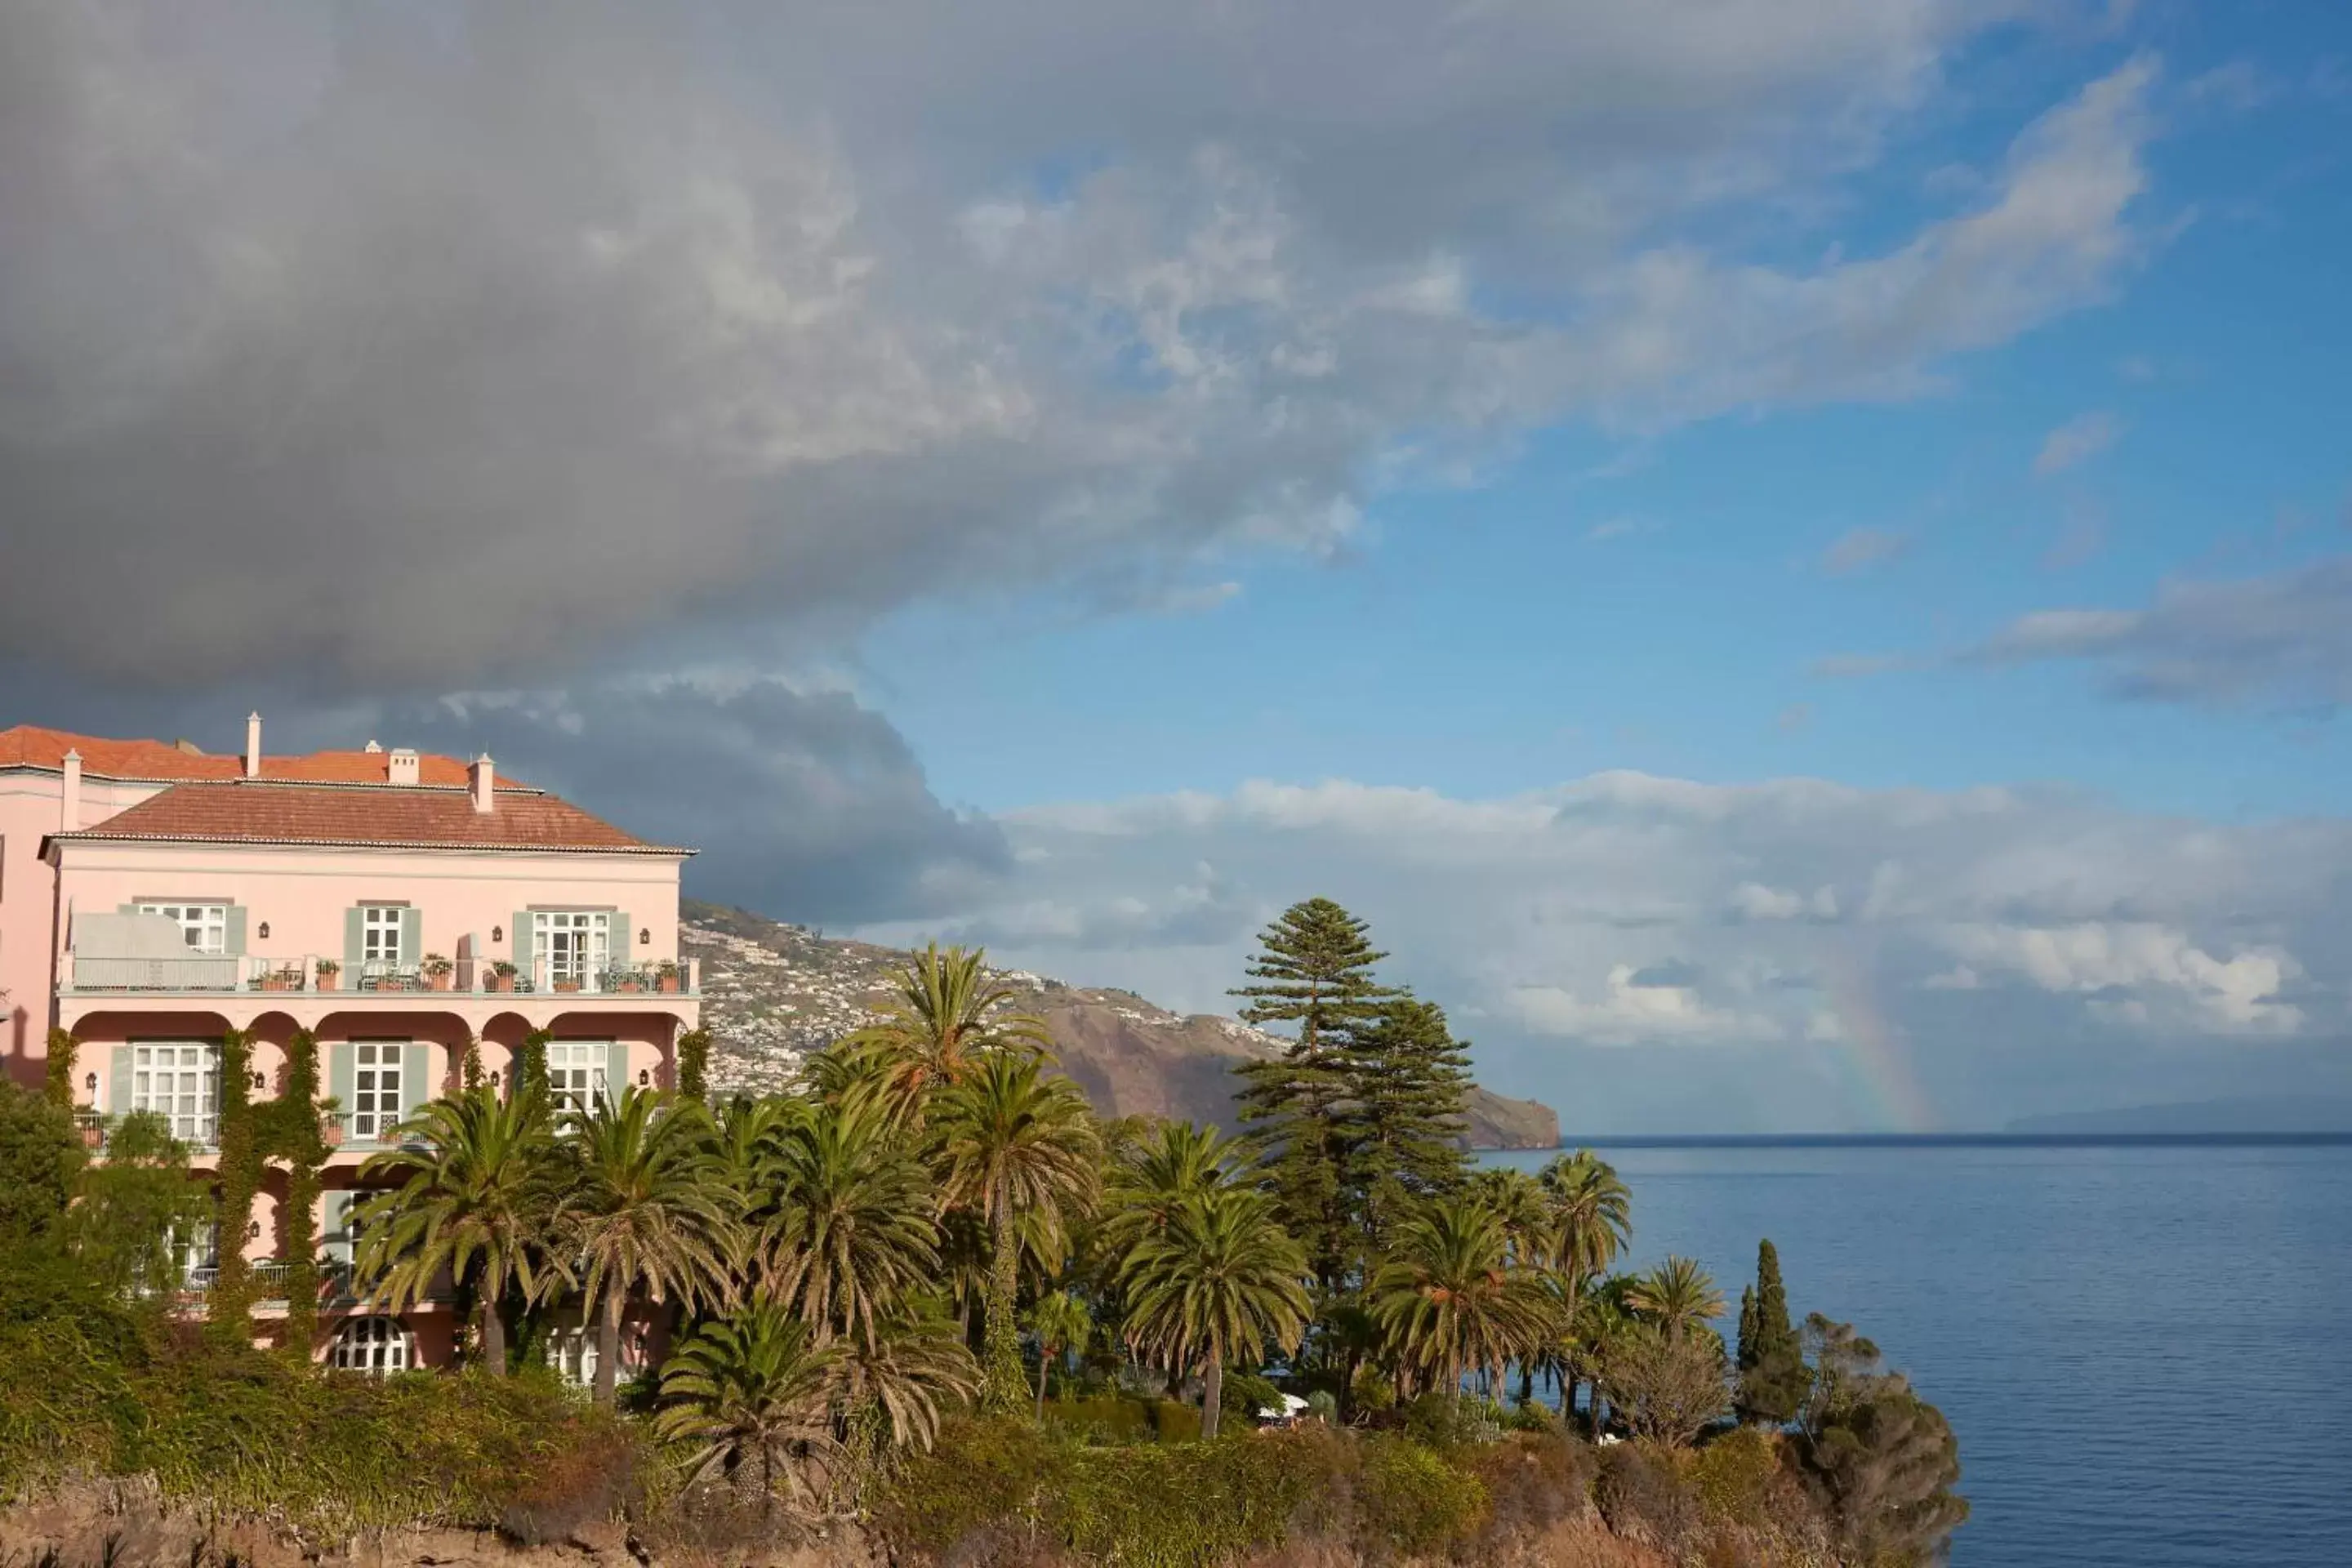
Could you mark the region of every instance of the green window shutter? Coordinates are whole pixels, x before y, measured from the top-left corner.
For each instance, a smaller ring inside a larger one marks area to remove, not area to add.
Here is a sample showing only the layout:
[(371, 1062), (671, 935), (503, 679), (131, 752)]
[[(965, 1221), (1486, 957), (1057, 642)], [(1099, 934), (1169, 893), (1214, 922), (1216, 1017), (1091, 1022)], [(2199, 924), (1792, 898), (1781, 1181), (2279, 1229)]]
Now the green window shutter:
[(131, 1107), (133, 1079), (132, 1047), (127, 1044), (113, 1046), (111, 1052), (108, 1100), (105, 1110), (110, 1116), (119, 1118), (128, 1113)]
[(607, 1047), (606, 1082), (608, 1097), (617, 1104), (628, 1086), (634, 1081), (630, 1075), (629, 1050), (625, 1042), (615, 1041)]
[(335, 1189), (323, 1194), (323, 1218), (321, 1237), (321, 1250), (327, 1258), (337, 1263), (349, 1266), (353, 1258), (352, 1240), (349, 1226), (349, 1207), (355, 1194), (350, 1189)]
[(225, 952), (229, 955), (243, 956), (247, 952), (247, 911), (246, 907), (231, 905), (226, 910)]
[(330, 1047), (329, 1092), (336, 1100), (339, 1112), (348, 1118), (353, 1109), (355, 1063), (352, 1047), (349, 1042), (338, 1042)]
[(428, 1085), (426, 1079), (431, 1047), (424, 1044), (412, 1042), (404, 1047), (402, 1085), (402, 1119), (404, 1122), (425, 1102), (437, 1097), (437, 1086)]
[(344, 921), (343, 986), (352, 989), (358, 989), (358, 976), (362, 962), (363, 910), (357, 905), (346, 910)]
[(521, 910), (515, 913), (511, 929), (513, 959), (520, 978), (526, 982), (531, 981), (533, 970), (535, 926), (530, 910)]
[(415, 968), (423, 955), (421, 942), (421, 910), (413, 906), (401, 910), (400, 924), (401, 962), (403, 968)]
[(612, 969), (632, 970), (636, 963), (634, 929), (626, 911), (614, 911), (609, 917), (607, 965)]

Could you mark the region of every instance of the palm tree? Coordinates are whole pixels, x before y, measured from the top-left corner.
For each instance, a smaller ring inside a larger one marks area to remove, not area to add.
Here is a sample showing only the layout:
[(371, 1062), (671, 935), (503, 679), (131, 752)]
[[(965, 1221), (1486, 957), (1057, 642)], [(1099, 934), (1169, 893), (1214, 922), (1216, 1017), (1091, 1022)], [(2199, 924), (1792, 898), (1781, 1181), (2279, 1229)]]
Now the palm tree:
[(843, 1404), (848, 1410), (871, 1409), (881, 1417), (881, 1436), (894, 1447), (916, 1446), (928, 1449), (937, 1436), (942, 1400), (968, 1401), (980, 1386), (979, 1370), (954, 1323), (928, 1305), (898, 1313), (879, 1324), (870, 1336), (848, 1339), (838, 1343), (844, 1377)]
[(1637, 1314), (1658, 1324), (1672, 1342), (1680, 1342), (1690, 1326), (1720, 1316), (1725, 1309), (1724, 1297), (1706, 1270), (1691, 1258), (1669, 1255), (1662, 1264), (1634, 1280), (1627, 1294), (1628, 1303)]
[(1129, 1300), (1123, 1333), (1131, 1349), (1179, 1376), (1197, 1364), (1203, 1376), (1202, 1437), (1216, 1436), (1225, 1363), (1244, 1353), (1254, 1365), (1268, 1342), (1295, 1353), (1311, 1310), (1306, 1284), (1309, 1269), (1304, 1250), (1280, 1228), (1265, 1196), (1252, 1188), (1222, 1185), (1200, 1192), (1176, 1207), (1163, 1228), (1141, 1237), (1129, 1253), (1118, 1277)]
[(1140, 1237), (1164, 1229), (1174, 1211), (1186, 1200), (1228, 1183), (1240, 1162), (1236, 1145), (1220, 1137), (1216, 1128), (1202, 1128), (1190, 1121), (1161, 1121), (1150, 1138), (1122, 1149), (1108, 1175), (1102, 1245), (1114, 1257), (1123, 1254)]
[(511, 1288), (531, 1301), (569, 1281), (564, 1263), (548, 1251), (558, 1152), (543, 1089), (525, 1084), (509, 1100), (483, 1088), (427, 1103), (399, 1130), (401, 1146), (374, 1154), (360, 1169), (362, 1181), (373, 1184), (388, 1177), (391, 1184), (355, 1204), (351, 1221), (360, 1236), (354, 1269), (371, 1301), (395, 1313), (421, 1300), (440, 1277), (474, 1285), (480, 1305), (482, 1354), (493, 1375), (506, 1371), (505, 1327), (499, 1306)]
[[(1559, 1251), (1559, 1225), (1549, 1194), (1536, 1177), (1516, 1167), (1499, 1166), (1479, 1172), (1473, 1183), (1473, 1194), (1488, 1206), (1503, 1225), (1512, 1265), (1527, 1270), (1549, 1270)], [(1518, 1359), (1520, 1404), (1530, 1402), (1538, 1356), (1543, 1345), (1538, 1344)], [(1548, 1292), (1541, 1305), (1553, 1306)], [(1545, 1342), (1555, 1337), (1548, 1332), (1541, 1337)]]
[(1462, 1375), (1472, 1367), (1483, 1368), (1496, 1384), (1507, 1363), (1533, 1352), (1541, 1340), (1546, 1315), (1529, 1277), (1510, 1268), (1509, 1235), (1501, 1217), (1474, 1196), (1454, 1196), (1428, 1201), (1401, 1230), (1394, 1256), (1374, 1276), (1372, 1294), (1373, 1315), (1410, 1367), (1458, 1399)]
[(581, 1275), (583, 1292), (596, 1318), (597, 1358), (593, 1380), (594, 1402), (611, 1404), (616, 1378), (621, 1321), (629, 1297), (637, 1291), (686, 1304), (719, 1301), (733, 1290), (730, 1266), (736, 1231), (735, 1203), (712, 1142), (709, 1120), (698, 1102), (627, 1085), (617, 1100), (603, 1095), (569, 1117), (570, 1188), (557, 1206), (556, 1229)]
[(774, 1206), (759, 1239), (767, 1291), (812, 1323), (821, 1344), (847, 1332), (872, 1345), (882, 1323), (911, 1294), (938, 1280), (940, 1259), (929, 1178), (914, 1150), (895, 1134), (879, 1106), (818, 1105), (776, 1137), (767, 1172)]
[(755, 1302), (735, 1316), (709, 1323), (677, 1349), (662, 1373), (656, 1431), (667, 1439), (694, 1445), (688, 1482), (695, 1485), (722, 1474), (740, 1485), (755, 1476), (763, 1500), (772, 1500), (780, 1479), (795, 1498), (830, 1481), (843, 1457), (834, 1433), (834, 1405), (845, 1383), (840, 1351), (816, 1344), (807, 1327), (775, 1302)]
[(1036, 1419), (1043, 1420), (1049, 1369), (1055, 1358), (1072, 1347), (1083, 1348), (1092, 1334), (1094, 1321), (1084, 1300), (1065, 1288), (1044, 1295), (1032, 1307), (1029, 1324), (1038, 1339), (1039, 1363), (1035, 1404)]
[(1006, 1010), (1016, 994), (1013, 988), (986, 975), (983, 951), (932, 945), (911, 956), (898, 990), (879, 1018), (851, 1035), (834, 1054), (841, 1064), (836, 1070), (869, 1082), (889, 1104), (894, 1119), (903, 1122), (921, 1121), (925, 1099), (935, 1090), (963, 1083), (974, 1076), (982, 1058), (1002, 1048), (1050, 1051), (1051, 1040), (1041, 1019)]
[(992, 1245), (985, 1343), (986, 1399), (994, 1409), (1016, 1410), (1027, 1394), (1014, 1314), (1024, 1220), (1057, 1238), (1067, 1218), (1090, 1207), (1099, 1181), (1099, 1148), (1089, 1108), (1082, 1093), (1066, 1079), (1044, 1077), (1042, 1057), (1032, 1051), (992, 1049), (978, 1058), (962, 1081), (952, 1083), (940, 1099), (937, 1121), (941, 1204), (968, 1209), (991, 1228)]
[(1570, 1155), (1555, 1158), (1538, 1173), (1538, 1180), (1549, 1196), (1554, 1216), (1557, 1249), (1551, 1261), (1580, 1289), (1585, 1281), (1606, 1272), (1631, 1237), (1630, 1193), (1612, 1167), (1588, 1150), (1580, 1149)]

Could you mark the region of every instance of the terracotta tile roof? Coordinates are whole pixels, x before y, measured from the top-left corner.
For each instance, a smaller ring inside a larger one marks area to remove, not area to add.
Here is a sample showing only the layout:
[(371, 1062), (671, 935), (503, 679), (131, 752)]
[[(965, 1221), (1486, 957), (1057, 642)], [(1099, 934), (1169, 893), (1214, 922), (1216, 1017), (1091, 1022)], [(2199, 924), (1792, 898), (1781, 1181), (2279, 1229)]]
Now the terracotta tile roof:
[[(242, 776), (242, 753), (219, 755), (185, 752), (174, 744), (151, 740), (113, 740), (26, 725), (0, 730), (0, 767), (29, 766), (58, 770), (68, 748), (81, 753), (85, 774), (115, 779), (166, 782), (237, 779)], [(389, 752), (353, 750), (263, 757), (262, 778), (291, 782), (353, 784), (389, 784)], [(428, 753), (419, 755), (420, 784), (463, 788), (467, 783), (467, 763), (460, 759)], [(501, 789), (517, 782), (499, 776)]]
[(492, 813), (476, 813), (467, 792), (441, 788), (354, 789), (265, 780), (177, 784), (89, 828), (53, 836), (60, 842), (123, 840), (626, 853), (680, 854), (691, 852), (646, 843), (557, 797), (536, 791), (499, 792)]

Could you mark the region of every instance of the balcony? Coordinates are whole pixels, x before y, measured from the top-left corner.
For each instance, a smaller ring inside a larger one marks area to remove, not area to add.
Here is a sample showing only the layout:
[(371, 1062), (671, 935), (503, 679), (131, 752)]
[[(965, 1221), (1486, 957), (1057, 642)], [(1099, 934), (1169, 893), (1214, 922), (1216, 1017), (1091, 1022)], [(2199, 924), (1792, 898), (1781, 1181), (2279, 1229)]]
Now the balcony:
[[(210, 1112), (198, 1115), (164, 1115), (173, 1137), (193, 1153), (208, 1154), (217, 1151), (217, 1115)], [(107, 1153), (121, 1117), (85, 1108), (75, 1110), (75, 1121), (84, 1148), (91, 1153), (101, 1156)]]
[(74, 952), (68, 952), (61, 993), (80, 995), (110, 994), (218, 995), (249, 993), (296, 993), (362, 999), (426, 994), (478, 996), (501, 994), (561, 995), (662, 994), (699, 995), (698, 960), (591, 967), (565, 965), (542, 953), (524, 971), (509, 963), (473, 959), (442, 960), (434, 967), (369, 963), (346, 974), (337, 959), (315, 954), (278, 956), (189, 954), (165, 957), (131, 957)]

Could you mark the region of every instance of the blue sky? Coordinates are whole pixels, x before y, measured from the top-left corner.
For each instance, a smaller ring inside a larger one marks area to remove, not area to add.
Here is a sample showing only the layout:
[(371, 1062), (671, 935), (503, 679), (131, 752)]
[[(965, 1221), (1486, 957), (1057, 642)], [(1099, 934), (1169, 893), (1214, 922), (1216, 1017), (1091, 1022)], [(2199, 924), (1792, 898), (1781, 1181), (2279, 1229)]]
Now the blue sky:
[(1497, 1087), (1544, 1097), (1588, 1131), (1997, 1126), (2018, 1115), (2242, 1094), (2352, 1098), (2352, 448), (2341, 382), (2352, 340), (2352, 8), (2167, 0), (1309, 1), (1256, 9), (1077, 0), (786, 8), (755, 4), (247, 7), (223, 0), (37, 0), (0, 16), (1, 702), (10, 719), (231, 743), (257, 705), (278, 743), (476, 747), (649, 835), (702, 845), (690, 889), (844, 931), (980, 942), (1008, 963), (1220, 1009), (1260, 926), (1297, 898), (1334, 895), (1374, 921), (1399, 978), (1445, 1005)]

